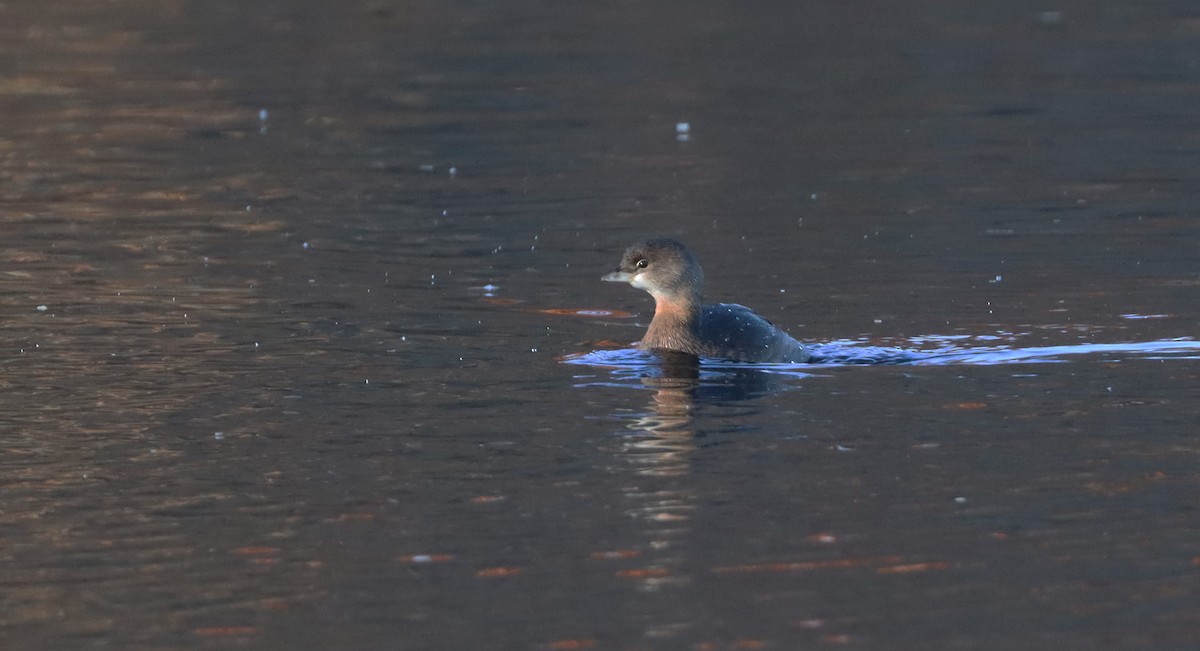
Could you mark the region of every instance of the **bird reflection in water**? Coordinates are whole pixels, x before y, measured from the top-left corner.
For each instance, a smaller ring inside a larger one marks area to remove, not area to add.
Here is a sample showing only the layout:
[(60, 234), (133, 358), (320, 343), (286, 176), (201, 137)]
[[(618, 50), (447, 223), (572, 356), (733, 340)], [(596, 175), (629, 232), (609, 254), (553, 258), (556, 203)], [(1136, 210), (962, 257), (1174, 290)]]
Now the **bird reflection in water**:
[(694, 432), (691, 428), (696, 391), (700, 385), (698, 360), (695, 356), (664, 351), (660, 365), (648, 368), (640, 382), (653, 390), (650, 412), (641, 415), (627, 426), (631, 431), (622, 438), (619, 455), (633, 467), (632, 481), (625, 488), (625, 496), (632, 503), (626, 513), (645, 524), (649, 539), (646, 544), (650, 565), (639, 577), (639, 588), (645, 591), (656, 591), (665, 587), (687, 583), (689, 578), (679, 571), (686, 557), (679, 545), (690, 529), (689, 524), (697, 502), (697, 492), (687, 479), (696, 446)]
[(639, 431), (643, 434), (631, 436), (625, 446), (626, 455), (639, 468), (638, 473), (643, 475), (674, 476), (685, 474), (688, 469), (690, 455), (695, 446), (693, 432), (687, 427), (691, 424), (695, 398), (694, 394), (700, 386), (698, 359), (693, 355), (664, 351), (658, 354), (662, 359), (661, 366), (654, 367), (655, 372), (641, 377), (642, 384), (653, 389), (651, 410), (629, 425), (630, 429)]
[(722, 402), (757, 397), (788, 387), (779, 376), (749, 368), (728, 368), (719, 372), (701, 371), (700, 361), (695, 355), (663, 350), (651, 352), (657, 363), (640, 366), (638, 383), (652, 391), (649, 410), (630, 421), (620, 443), (619, 456), (627, 462), (632, 471), (624, 495), (632, 502), (626, 514), (646, 524), (649, 567), (636, 576), (643, 591), (655, 591), (668, 586), (688, 583), (689, 577), (681, 570), (687, 557), (683, 546), (702, 493), (691, 473), (697, 448), (697, 433), (693, 426), (695, 410), (706, 402)]
[[(796, 365), (774, 365), (729, 363), (672, 350), (620, 349), (595, 351), (566, 357), (563, 362), (604, 370), (598, 375), (586, 373), (577, 376), (576, 388), (615, 387), (650, 390), (649, 409), (632, 417), (626, 412), (614, 415), (628, 424), (615, 443), (614, 457), (621, 463), (613, 470), (627, 478), (621, 483), (621, 492), (629, 502), (623, 513), (644, 524), (645, 541), (634, 546), (641, 568), (618, 571), (619, 576), (638, 580), (637, 588), (648, 593), (688, 583), (686, 541), (702, 501), (705, 483), (692, 472), (703, 434), (694, 427), (697, 410), (708, 404), (718, 405), (761, 397), (799, 387), (797, 381), (810, 375)], [(664, 624), (646, 632), (651, 637), (674, 636), (674, 624)]]

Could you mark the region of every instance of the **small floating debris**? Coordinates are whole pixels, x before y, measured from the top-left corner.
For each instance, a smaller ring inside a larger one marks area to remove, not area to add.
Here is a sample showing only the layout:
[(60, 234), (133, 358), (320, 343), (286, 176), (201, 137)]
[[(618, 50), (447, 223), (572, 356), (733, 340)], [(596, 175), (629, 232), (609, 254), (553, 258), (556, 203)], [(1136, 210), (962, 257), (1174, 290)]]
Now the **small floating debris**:
[(677, 122), (675, 126), (676, 139), (681, 142), (685, 142), (689, 140), (690, 134), (690, 123), (686, 122)]
[(412, 554), (398, 557), (397, 561), (417, 564), (446, 562), (452, 560), (453, 556), (449, 554)]
[(469, 290), (482, 291), (485, 297), (494, 297), (497, 291), (500, 287), (491, 283), (482, 286), (470, 287)]
[(1043, 11), (1038, 14), (1038, 22), (1045, 25), (1059, 25), (1063, 23), (1065, 18), (1063, 11)]
[(1168, 314), (1142, 314), (1130, 313), (1120, 315), (1121, 318), (1133, 320), (1150, 319), (1156, 319), (1171, 318), (1172, 315)]
[(46, 305), (37, 305), (36, 310), (40, 312), (44, 312), (48, 310), (48, 306)]
[(202, 627), (193, 629), (192, 632), (196, 636), (204, 638), (230, 638), (258, 636), (260, 628), (251, 626), (230, 626), (226, 627)]
[(597, 309), (550, 308), (533, 310), (538, 313), (560, 316), (601, 317), (630, 318), (635, 316), (631, 313), (619, 310)]
[(501, 566), (499, 567), (491, 567), (478, 570), (475, 574), (476, 577), (483, 578), (503, 578), (517, 576), (524, 572), (524, 568), (512, 566)]
[(620, 549), (616, 550), (611, 550), (592, 552), (589, 557), (595, 560), (619, 560), (635, 558), (641, 555), (641, 552), (633, 549)]

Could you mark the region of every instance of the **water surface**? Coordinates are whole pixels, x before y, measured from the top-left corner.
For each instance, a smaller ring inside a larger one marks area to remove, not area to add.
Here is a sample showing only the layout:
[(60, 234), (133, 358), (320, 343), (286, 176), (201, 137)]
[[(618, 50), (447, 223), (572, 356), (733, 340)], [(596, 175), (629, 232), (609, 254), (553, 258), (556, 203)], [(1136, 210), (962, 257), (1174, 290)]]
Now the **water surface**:
[[(966, 5), (682, 3), (127, 2), (0, 5), (0, 338), (1, 635), (12, 648), (791, 649), (797, 648), (1194, 649), (1200, 603), (1198, 390), (1197, 143), (1200, 22), (1187, 2)], [(684, 238), (705, 265), (710, 300), (745, 303), (805, 341), (966, 355), (949, 363), (757, 369), (563, 363), (580, 355), (616, 362), (650, 317), (648, 296), (598, 282), (630, 242), (651, 233)]]

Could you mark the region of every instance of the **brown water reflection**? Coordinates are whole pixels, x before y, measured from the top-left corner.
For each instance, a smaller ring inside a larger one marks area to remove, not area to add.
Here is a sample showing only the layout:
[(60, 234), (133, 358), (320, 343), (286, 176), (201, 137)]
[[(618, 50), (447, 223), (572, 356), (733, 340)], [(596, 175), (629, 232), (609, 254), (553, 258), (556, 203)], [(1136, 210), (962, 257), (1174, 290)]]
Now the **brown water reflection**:
[(801, 338), (895, 344), (967, 337), (1021, 347), (1150, 342), (1197, 335), (1196, 169), (1197, 20), (1186, 2), (969, 5), (665, 3), (641, 6), (514, 2), (155, 2), (0, 4), (0, 467), (0, 639), (13, 648), (812, 648), (1193, 648), (1196, 628), (1197, 360), (1085, 354), (1057, 364), (826, 368), (788, 376), (749, 372), (713, 378), (670, 368), (636, 378), (559, 362), (563, 355), (636, 339), (648, 305), (595, 280), (628, 241), (652, 232), (679, 235), (704, 256), (712, 299), (745, 302)]

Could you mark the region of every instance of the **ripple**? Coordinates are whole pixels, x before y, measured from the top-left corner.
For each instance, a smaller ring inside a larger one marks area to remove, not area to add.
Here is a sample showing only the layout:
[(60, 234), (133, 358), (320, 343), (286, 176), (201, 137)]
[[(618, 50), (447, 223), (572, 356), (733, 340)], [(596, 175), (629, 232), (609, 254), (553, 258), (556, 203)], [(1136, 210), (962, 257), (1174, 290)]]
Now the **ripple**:
[[(700, 359), (699, 378), (718, 377), (749, 369), (763, 372), (804, 377), (824, 367), (875, 365), (933, 366), (938, 365), (975, 365), (982, 366), (1006, 364), (1063, 363), (1082, 356), (1102, 356), (1106, 363), (1126, 359), (1200, 359), (1200, 341), (1184, 338), (1108, 344), (1096, 343), (1031, 347), (963, 345), (973, 341), (994, 341), (995, 337), (966, 337), (955, 335), (923, 335), (909, 340), (918, 344), (938, 343), (937, 349), (928, 350), (873, 346), (862, 342), (842, 341), (808, 345), (815, 358), (811, 363), (758, 364), (705, 358)], [(651, 352), (631, 348), (595, 351), (566, 356), (562, 362), (610, 369), (617, 375), (650, 373), (662, 364), (662, 358)]]

